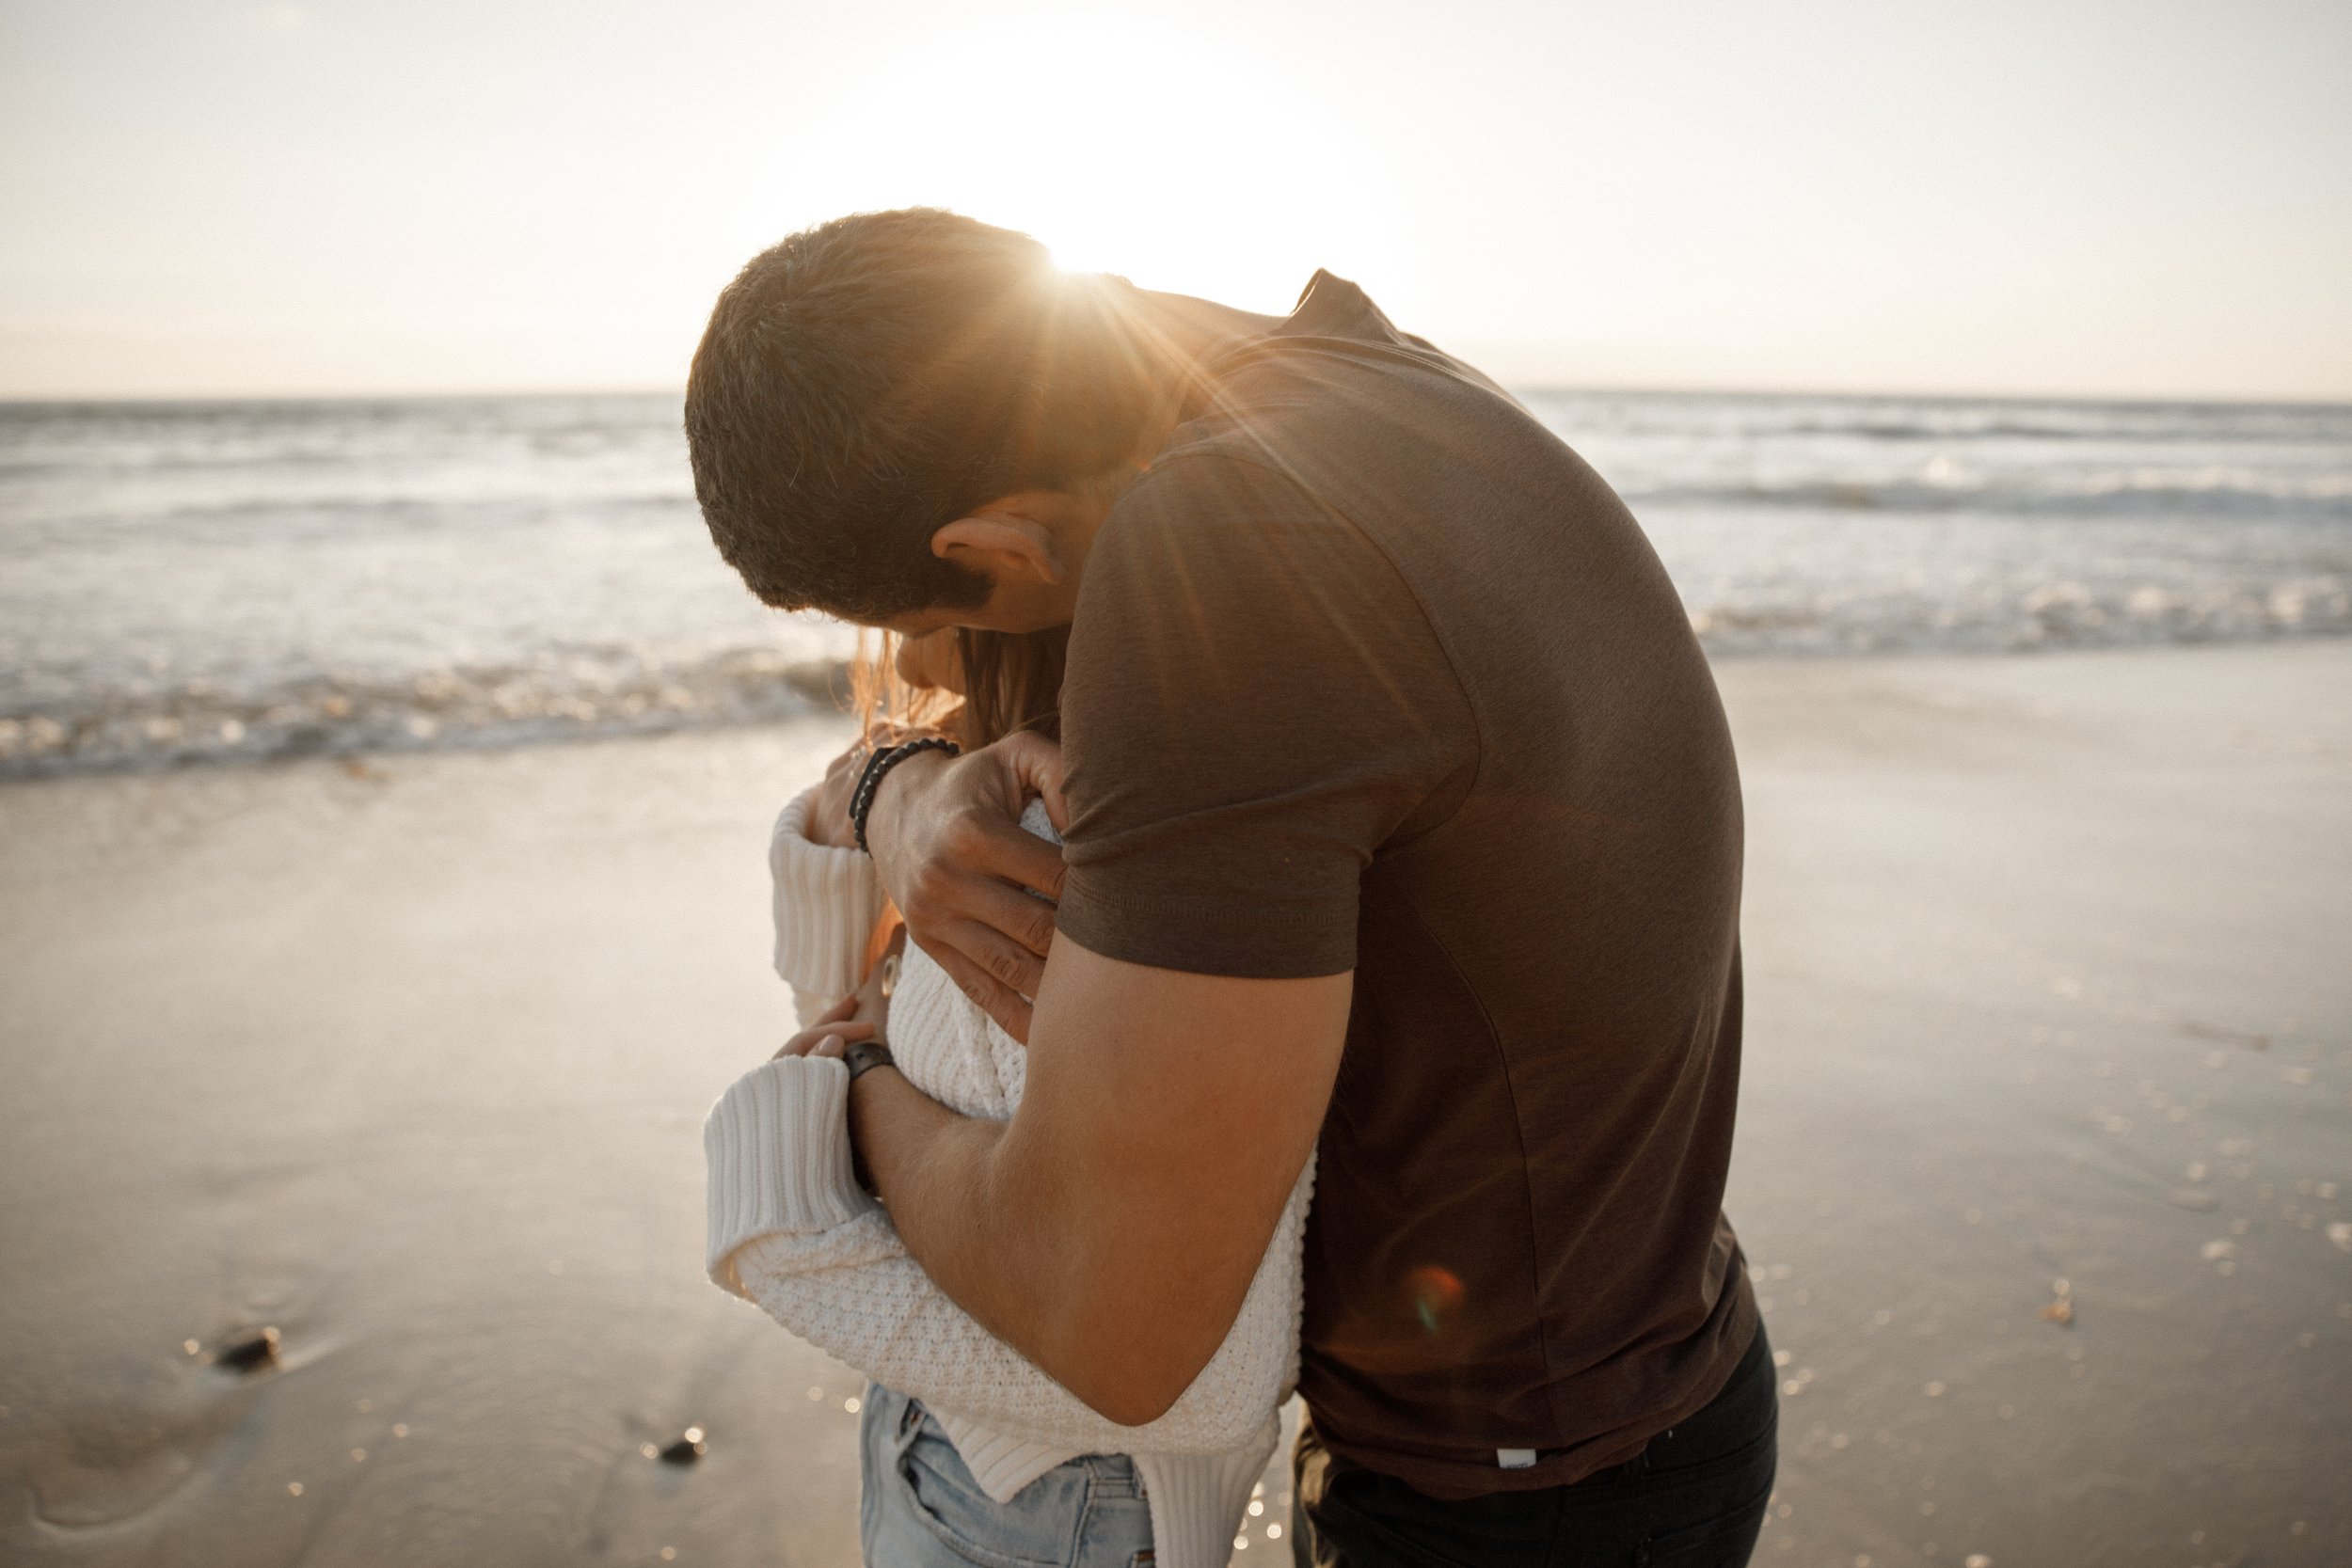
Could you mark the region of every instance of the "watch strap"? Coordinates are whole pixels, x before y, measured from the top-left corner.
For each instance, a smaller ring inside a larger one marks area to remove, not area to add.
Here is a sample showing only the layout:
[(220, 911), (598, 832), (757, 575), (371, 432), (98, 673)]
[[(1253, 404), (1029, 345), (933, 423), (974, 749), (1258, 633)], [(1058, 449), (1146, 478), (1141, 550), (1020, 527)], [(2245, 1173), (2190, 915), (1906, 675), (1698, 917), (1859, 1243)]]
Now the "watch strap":
[(845, 1049), (842, 1059), (848, 1070), (849, 1081), (853, 1084), (863, 1074), (877, 1068), (895, 1066), (893, 1053), (886, 1043), (878, 1039), (867, 1039), (851, 1044)]

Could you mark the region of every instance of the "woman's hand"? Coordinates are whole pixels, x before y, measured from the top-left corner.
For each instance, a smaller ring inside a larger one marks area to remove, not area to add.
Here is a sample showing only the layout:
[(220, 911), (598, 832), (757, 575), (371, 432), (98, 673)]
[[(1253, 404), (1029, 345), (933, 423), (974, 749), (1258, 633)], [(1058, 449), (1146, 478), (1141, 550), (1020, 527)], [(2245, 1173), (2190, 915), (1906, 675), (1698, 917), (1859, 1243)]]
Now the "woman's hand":
[(811, 1026), (791, 1037), (775, 1054), (777, 1060), (788, 1055), (839, 1057), (851, 1043), (882, 1037), (887, 1025), (890, 997), (894, 990), (906, 940), (905, 928), (899, 926), (860, 989), (827, 1010)]
[(876, 1037), (880, 1024), (858, 1017), (863, 993), (847, 997), (821, 1015), (811, 1027), (793, 1036), (774, 1054), (774, 1060), (790, 1056), (840, 1057), (850, 1044)]

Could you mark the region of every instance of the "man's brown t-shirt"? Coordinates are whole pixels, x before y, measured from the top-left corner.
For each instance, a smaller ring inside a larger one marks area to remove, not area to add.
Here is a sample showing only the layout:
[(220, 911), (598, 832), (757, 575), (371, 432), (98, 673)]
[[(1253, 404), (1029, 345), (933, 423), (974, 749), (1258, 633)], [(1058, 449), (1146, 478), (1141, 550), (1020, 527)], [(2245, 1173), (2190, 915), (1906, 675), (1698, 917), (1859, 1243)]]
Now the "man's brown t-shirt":
[(1160, 968), (1238, 976), (1357, 975), (1344, 1053), (1324, 1131), (1308, 1240), (1301, 1388), (1328, 1448), (1438, 1497), (1557, 1484), (1623, 1461), (1712, 1398), (1752, 1338), (1756, 1309), (1721, 1202), (1732, 1136), (1740, 1037), (1740, 805), (1731, 743), (1709, 673), (1665, 572), (1620, 499), (1571, 451), (1483, 376), (1393, 328), (1356, 286), (1320, 273), (1285, 324), (1209, 356), (1210, 396), (1113, 510), (1090, 550), (1073, 628), (1062, 712), (1072, 817), (1058, 927), (1096, 953)]

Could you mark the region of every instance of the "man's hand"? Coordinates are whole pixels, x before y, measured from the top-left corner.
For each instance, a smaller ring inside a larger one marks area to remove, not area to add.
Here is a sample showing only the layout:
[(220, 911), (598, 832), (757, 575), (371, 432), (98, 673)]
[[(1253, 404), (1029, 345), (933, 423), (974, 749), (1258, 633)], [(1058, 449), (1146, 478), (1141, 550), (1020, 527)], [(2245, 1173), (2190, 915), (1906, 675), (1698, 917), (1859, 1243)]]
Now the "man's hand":
[(1022, 732), (961, 758), (926, 752), (898, 764), (886, 774), (867, 816), (867, 840), (884, 888), (905, 919), (910, 934), (971, 998), (1016, 1039), (1027, 1041), (1031, 1009), (1054, 935), (1053, 899), (1060, 891), (1064, 868), (1058, 849), (1018, 826), (1028, 798), (1041, 795), (1057, 830), (1067, 823), (1059, 747), (1039, 736)]
[(804, 832), (812, 843), (842, 848), (856, 848), (853, 826), (848, 815), (851, 798), (872, 749), (862, 739), (831, 762), (808, 814)]

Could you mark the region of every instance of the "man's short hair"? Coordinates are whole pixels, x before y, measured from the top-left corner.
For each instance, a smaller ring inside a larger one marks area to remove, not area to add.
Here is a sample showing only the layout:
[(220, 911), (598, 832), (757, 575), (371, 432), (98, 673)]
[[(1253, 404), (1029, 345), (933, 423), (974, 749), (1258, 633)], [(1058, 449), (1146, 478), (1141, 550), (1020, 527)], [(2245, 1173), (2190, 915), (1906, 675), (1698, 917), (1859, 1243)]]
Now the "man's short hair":
[(684, 414), (698, 501), (720, 552), (765, 603), (878, 622), (913, 610), (977, 607), (990, 590), (983, 577), (932, 555), (929, 541), (942, 525), (1021, 490), (1072, 490), (1129, 457), (1155, 394), (1128, 320), (1124, 281), (1061, 275), (1037, 240), (940, 210), (914, 209), (847, 216), (795, 234), (754, 259), (721, 294), (691, 365)]

